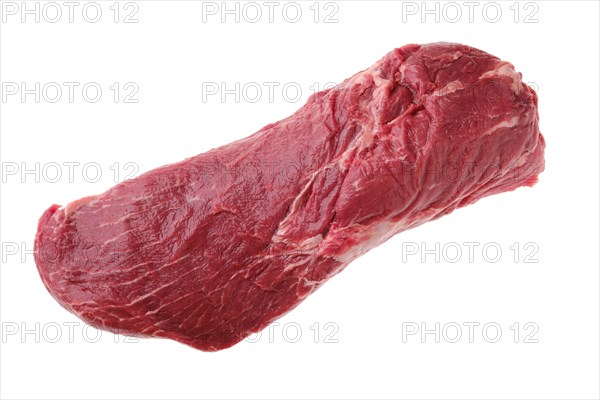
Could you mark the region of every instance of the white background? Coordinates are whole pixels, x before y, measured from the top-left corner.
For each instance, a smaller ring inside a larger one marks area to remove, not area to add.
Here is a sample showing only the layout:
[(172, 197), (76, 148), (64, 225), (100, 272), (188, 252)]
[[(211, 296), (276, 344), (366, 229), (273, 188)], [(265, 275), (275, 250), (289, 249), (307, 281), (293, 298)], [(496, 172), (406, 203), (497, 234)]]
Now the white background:
[[(599, 7), (597, 2), (478, 3), (469, 22), (469, 8), (463, 3), (438, 3), (439, 16), (424, 13), (422, 3), (339, 1), (320, 4), (317, 24), (311, 2), (301, 2), (302, 16), (296, 24), (283, 19), (281, 1), (270, 24), (267, 6), (259, 2), (263, 15), (259, 22), (251, 23), (255, 11), (248, 8), (237, 24), (231, 14), (223, 24), (219, 14), (207, 15), (210, 5), (192, 1), (138, 1), (130, 5), (99, 2), (103, 14), (96, 24), (83, 19), (81, 1), (69, 23), (68, 8), (59, 2), (63, 19), (51, 24), (57, 10), (47, 7), (38, 24), (33, 13), (21, 22), (22, 3), (14, 16), (9, 2), (2, 2), (0, 79), (3, 85), (1, 109), (2, 211), (1, 319), (2, 323), (0, 395), (4, 398), (262, 398), (339, 397), (364, 398), (599, 398), (599, 304), (598, 213)], [(538, 92), (541, 129), (547, 141), (546, 168), (537, 186), (486, 198), (447, 217), (402, 234), (357, 260), (267, 332), (219, 353), (204, 353), (171, 341), (154, 339), (134, 340), (98, 332), (85, 326), (53, 300), (40, 281), (30, 252), (38, 218), (47, 207), (105, 191), (130, 172), (141, 173), (246, 136), (298, 109), (315, 87), (342, 80), (371, 65), (393, 48), (407, 44), (450, 40), (474, 46), (509, 61)], [(203, 89), (212, 82), (232, 88), (254, 82), (265, 90), (255, 103), (256, 92), (243, 93), (238, 103), (233, 95), (203, 97)], [(48, 87), (37, 104), (33, 95), (7, 94), (23, 82), (31, 90), (37, 82)], [(81, 87), (90, 81), (102, 87), (102, 96), (95, 104), (82, 97)], [(303, 89), (300, 101), (284, 97), (281, 89), (288, 82)], [(439, 322), (440, 336), (405, 335), (411, 327), (434, 329)], [(52, 81), (63, 86), (63, 97), (53, 104)], [(64, 82), (78, 83), (72, 104)], [(125, 103), (125, 95), (137, 87), (136, 103)], [(271, 100), (264, 82), (278, 82)], [(465, 242), (479, 242), (471, 260)], [(324, 17), (334, 11), (338, 23), (324, 23)], [(112, 86), (116, 81), (121, 89), (115, 104)], [(456, 323), (462, 328), (462, 337), (454, 344)], [(77, 163), (71, 180), (65, 163)], [(467, 323), (477, 323), (471, 343)], [(135, 10), (136, 24), (122, 21)], [(98, 182), (91, 182), (98, 167), (102, 175)], [(493, 344), (497, 325), (503, 335)], [(94, 18), (94, 9), (87, 7), (87, 19)], [(463, 255), (454, 263), (456, 246)], [(56, 165), (60, 165), (61, 179), (56, 180)], [(496, 7), (503, 12), (496, 23)], [(497, 247), (503, 252), (494, 262)], [(302, 336), (294, 342), (298, 327)]]

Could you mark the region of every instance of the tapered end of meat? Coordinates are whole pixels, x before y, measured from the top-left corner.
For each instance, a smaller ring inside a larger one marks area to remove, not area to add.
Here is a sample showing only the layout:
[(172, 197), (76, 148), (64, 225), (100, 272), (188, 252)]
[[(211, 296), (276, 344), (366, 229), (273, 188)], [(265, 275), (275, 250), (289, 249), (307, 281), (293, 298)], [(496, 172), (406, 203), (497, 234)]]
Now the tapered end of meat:
[(62, 299), (55, 290), (57, 284), (60, 285), (63, 280), (63, 276), (60, 271), (62, 259), (60, 246), (61, 226), (64, 221), (64, 213), (59, 205), (53, 204), (42, 215), (39, 220), (37, 232), (34, 244), (34, 257), (37, 268), (41, 278), (44, 284), (52, 296), (64, 307), (71, 311), (72, 309), (67, 302)]
[(54, 204), (45, 211), (40, 218), (34, 244), (34, 259), (41, 278), (48, 291), (63, 307), (72, 312), (76, 312), (76, 303), (89, 300), (88, 285), (82, 285), (86, 270), (89, 269), (89, 265), (94, 262), (93, 252), (86, 252), (92, 247), (92, 243), (86, 243), (82, 236), (76, 223), (73, 223), (72, 216), (81, 207), (89, 202), (94, 196), (89, 196), (72, 202), (65, 206), (61, 206)]

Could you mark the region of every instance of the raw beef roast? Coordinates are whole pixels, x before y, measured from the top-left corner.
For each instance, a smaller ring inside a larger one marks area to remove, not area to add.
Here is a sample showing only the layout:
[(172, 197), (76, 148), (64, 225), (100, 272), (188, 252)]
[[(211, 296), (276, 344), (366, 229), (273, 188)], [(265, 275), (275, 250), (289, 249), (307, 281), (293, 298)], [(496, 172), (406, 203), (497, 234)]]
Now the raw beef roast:
[(94, 327), (133, 335), (170, 338), (202, 350), (213, 351), (230, 347), (288, 312), (356, 258), (400, 232), (435, 219), (488, 195), (533, 185), (544, 166), (544, 140), (538, 129), (537, 97), (510, 64), (475, 48), (457, 44), (437, 43), (425, 45), (408, 45), (394, 50), (366, 70), (356, 74), (334, 88), (313, 95), (303, 107), (286, 119), (270, 124), (249, 137), (171, 165), (164, 166), (124, 182), (99, 195), (86, 197), (64, 206), (52, 205), (41, 217), (35, 242), (35, 258), (43, 283), (60, 304)]

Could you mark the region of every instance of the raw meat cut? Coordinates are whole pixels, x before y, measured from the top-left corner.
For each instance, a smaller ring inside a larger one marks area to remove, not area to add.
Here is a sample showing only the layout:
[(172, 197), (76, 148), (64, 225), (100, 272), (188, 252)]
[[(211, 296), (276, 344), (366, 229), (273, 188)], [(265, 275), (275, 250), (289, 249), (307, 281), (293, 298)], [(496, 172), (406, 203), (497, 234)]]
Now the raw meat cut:
[(336, 87), (313, 95), (303, 107), (286, 119), (270, 124), (251, 136), (172, 165), (164, 166), (119, 184), (104, 193), (80, 199), (62, 207), (53, 204), (41, 217), (35, 242), (35, 260), (44, 285), (59, 303), (94, 327), (127, 334), (169, 338), (209, 352), (229, 347), (284, 315), (352, 261), (395, 234), (440, 217), (486, 196), (534, 184), (544, 167), (544, 140), (538, 129), (537, 97), (510, 64), (479, 50), (461, 44), (435, 43), (424, 45), (409, 45), (393, 50), (374, 65), (348, 79)]

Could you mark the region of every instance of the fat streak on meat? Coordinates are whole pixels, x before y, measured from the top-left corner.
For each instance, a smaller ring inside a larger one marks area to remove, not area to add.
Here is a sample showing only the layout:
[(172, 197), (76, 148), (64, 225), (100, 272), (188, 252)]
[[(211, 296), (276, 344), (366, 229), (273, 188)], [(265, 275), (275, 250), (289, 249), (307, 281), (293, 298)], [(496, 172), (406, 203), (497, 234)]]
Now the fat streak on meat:
[(510, 64), (479, 50), (461, 44), (435, 43), (398, 47), (369, 68), (352, 76), (336, 87), (315, 94), (293, 115), (263, 128), (251, 136), (185, 160), (159, 168), (119, 184), (100, 195), (86, 197), (62, 207), (53, 204), (41, 217), (35, 242), (35, 260), (44, 285), (60, 304), (94, 327), (132, 335), (169, 338), (208, 352), (228, 348), (291, 310), (353, 260), (398, 233), (440, 217), (486, 196), (534, 184), (544, 167), (544, 140), (538, 129), (537, 97)]

